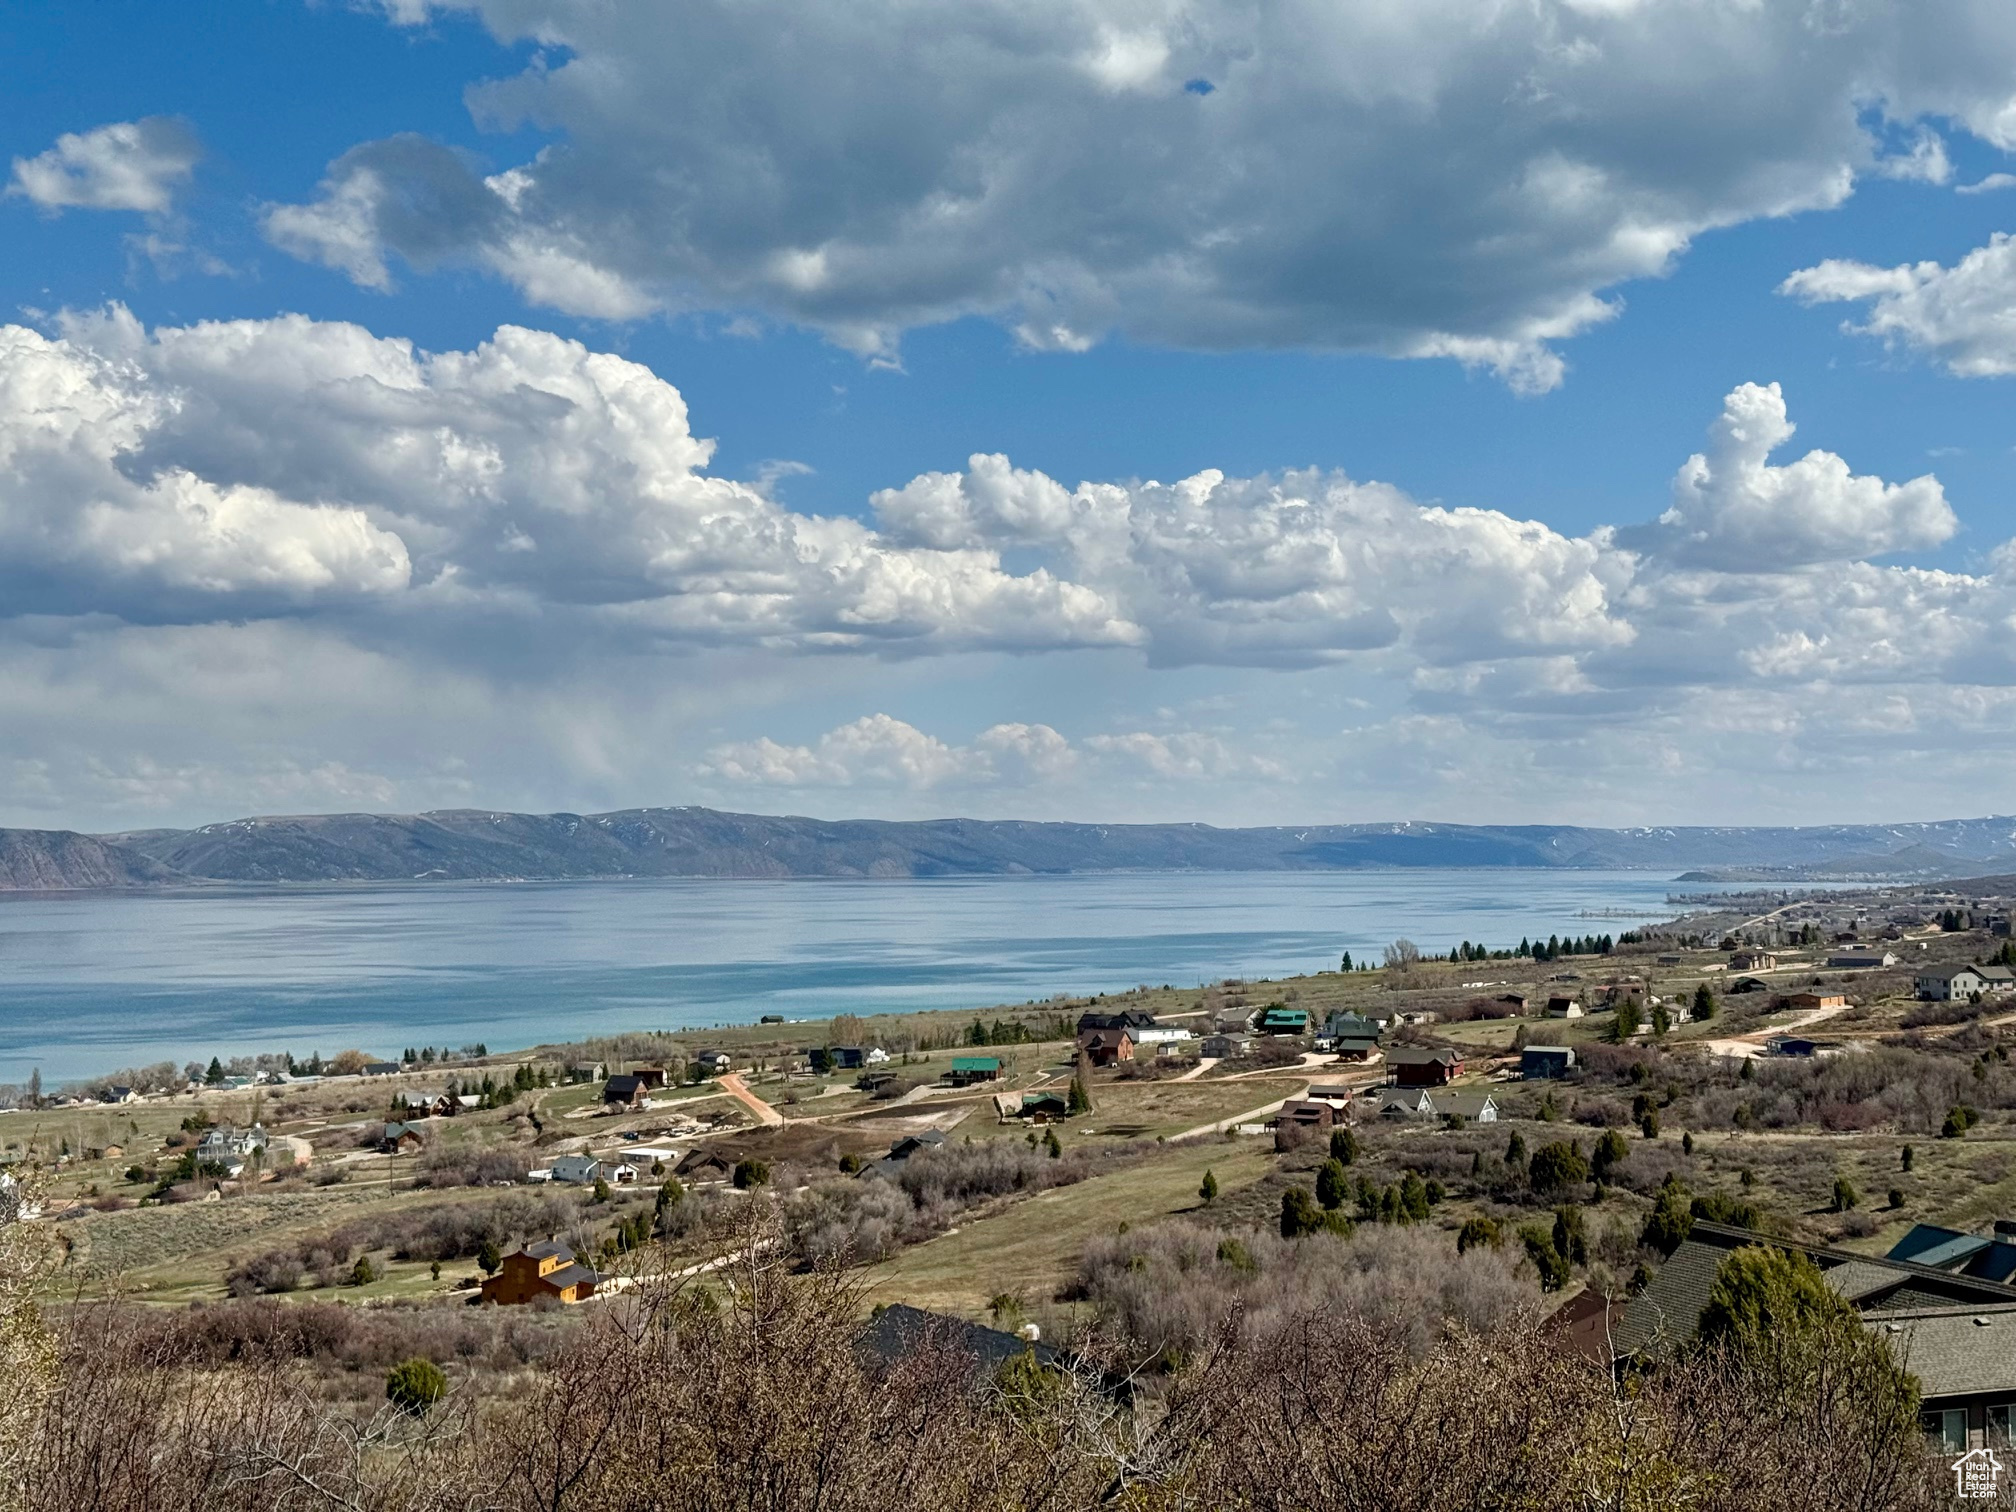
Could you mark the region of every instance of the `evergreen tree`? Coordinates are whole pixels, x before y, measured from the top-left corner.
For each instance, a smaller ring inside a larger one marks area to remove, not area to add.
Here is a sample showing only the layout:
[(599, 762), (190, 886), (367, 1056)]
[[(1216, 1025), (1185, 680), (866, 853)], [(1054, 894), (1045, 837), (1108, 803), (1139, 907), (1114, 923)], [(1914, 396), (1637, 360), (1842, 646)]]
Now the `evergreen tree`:
[(1429, 1215), (1429, 1206), (1425, 1185), (1418, 1173), (1410, 1169), (1406, 1173), (1400, 1186), (1399, 1199), (1401, 1209), (1410, 1221), (1425, 1221)]
[(1913, 1147), (1907, 1144), (1900, 1149), (1900, 1169), (1908, 1174), (1912, 1170), (1915, 1156)]
[(1359, 1146), (1354, 1132), (1348, 1127), (1333, 1129), (1329, 1143), (1329, 1157), (1343, 1166), (1350, 1166), (1355, 1163), (1359, 1152)]
[(1570, 1203), (1556, 1210), (1552, 1239), (1554, 1250), (1572, 1264), (1586, 1265), (1588, 1260), (1587, 1240), (1582, 1210)]
[(1597, 1142), (1591, 1162), (1592, 1175), (1599, 1181), (1608, 1179), (1614, 1167), (1628, 1156), (1628, 1144), (1616, 1129), (1607, 1129)]
[(1684, 1193), (1676, 1184), (1662, 1189), (1641, 1236), (1641, 1242), (1670, 1256), (1691, 1231), (1693, 1217)]
[(1045, 1148), (1049, 1157), (1053, 1159), (1061, 1158), (1062, 1152), (1061, 1142), (1057, 1138), (1055, 1127), (1046, 1129)]
[(1280, 1222), (1280, 1234), (1285, 1239), (1293, 1240), (1318, 1231), (1323, 1223), (1321, 1211), (1308, 1191), (1298, 1186), (1291, 1186), (1283, 1194)]
[(1844, 1213), (1852, 1210), (1859, 1205), (1859, 1193), (1846, 1174), (1837, 1177), (1833, 1185), (1833, 1210), (1838, 1213)]
[(1486, 1245), (1496, 1248), (1501, 1242), (1502, 1236), (1498, 1225), (1488, 1217), (1477, 1215), (1466, 1220), (1459, 1231), (1457, 1245), (1459, 1255), (1473, 1248)]
[(1340, 1161), (1332, 1158), (1324, 1161), (1317, 1173), (1315, 1188), (1317, 1199), (1325, 1210), (1340, 1209), (1350, 1189), (1345, 1167)]
[(1697, 986), (1692, 1000), (1692, 1017), (1699, 1022), (1714, 1019), (1717, 1009), (1716, 999), (1708, 984), (1704, 981)]
[(1092, 1102), (1088, 1086), (1085, 1082), (1082, 1065), (1074, 1072), (1067, 1095), (1067, 1116), (1074, 1116), (1092, 1112)]
[(1520, 1134), (1515, 1129), (1509, 1137), (1504, 1157), (1504, 1163), (1509, 1168), (1518, 1169), (1523, 1168), (1526, 1162), (1526, 1145)]
[(220, 1085), (227, 1079), (220, 1060), (214, 1054), (204, 1077), (205, 1083), (212, 1086)]
[(1219, 1194), (1219, 1185), (1212, 1170), (1207, 1168), (1199, 1189), (1199, 1196), (1204, 1205), (1209, 1206), (1214, 1204)]

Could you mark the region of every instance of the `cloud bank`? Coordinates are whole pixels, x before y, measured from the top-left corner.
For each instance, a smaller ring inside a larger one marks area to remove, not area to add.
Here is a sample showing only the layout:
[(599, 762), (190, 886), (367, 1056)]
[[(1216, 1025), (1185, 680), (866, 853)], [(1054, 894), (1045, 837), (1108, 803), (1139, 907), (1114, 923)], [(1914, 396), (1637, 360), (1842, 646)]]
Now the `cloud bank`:
[(1032, 348), (1076, 350), (1110, 335), (1191, 348), (1317, 348), (1456, 358), (1533, 392), (1562, 381), (1558, 343), (1617, 313), (1611, 289), (1665, 272), (1704, 231), (1839, 203), (1864, 173), (1942, 183), (1952, 172), (1941, 129), (2016, 147), (2016, 37), (1994, 6), (1951, 0), (1916, 5), (1452, 0), (1346, 6), (1309, 0), (1259, 7), (1225, 0), (879, 0), (834, 7), (797, 0), (691, 0), (645, 8), (582, 0), (382, 0), (389, 22), (407, 27), (466, 13), (501, 40), (538, 49), (525, 71), (469, 91), (478, 125), (551, 137), (535, 157), (494, 170), (415, 135), (362, 143), (333, 163), (315, 200), (267, 209), (268, 238), (367, 287), (389, 288), (399, 267), (474, 266), (510, 282), (533, 304), (616, 321), (663, 309), (752, 311), (813, 328), (863, 355), (889, 358), (905, 329), (976, 314), (1002, 321)]
[[(19, 800), (154, 813), (237, 788), (329, 803), (508, 800), (498, 787), (660, 801), (682, 790), (744, 803), (778, 791), (1057, 795), (1131, 789), (1261, 794), (1333, 811), (1343, 782), (1412, 790), (1443, 769), (1474, 800), (1480, 763), (1536, 792), (1577, 766), (1708, 761), (1693, 732), (1741, 728), (1712, 758), (1749, 746), (1834, 765), (1939, 731), (1949, 763), (1999, 729), (2016, 687), (2016, 549), (1965, 573), (1879, 560), (1946, 542), (1959, 525), (1936, 477), (1885, 481), (1824, 450), (1791, 456), (1787, 399), (1776, 384), (1739, 385), (1675, 475), (1664, 515), (1574, 536), (1493, 510), (1441, 508), (1387, 484), (1320, 472), (1064, 483), (990, 453), (875, 494), (860, 517), (794, 512), (757, 485), (717, 477), (678, 390), (642, 365), (545, 332), (506, 326), (473, 350), (439, 352), (303, 316), (146, 329), (118, 307), (0, 336), (0, 770)], [(1012, 718), (919, 717), (915, 697), (971, 699), (1005, 661), (1055, 665)], [(1097, 679), (1146, 663), (1172, 692), (1166, 709), (1101, 708)], [(845, 718), (782, 730), (769, 720), (852, 698)]]

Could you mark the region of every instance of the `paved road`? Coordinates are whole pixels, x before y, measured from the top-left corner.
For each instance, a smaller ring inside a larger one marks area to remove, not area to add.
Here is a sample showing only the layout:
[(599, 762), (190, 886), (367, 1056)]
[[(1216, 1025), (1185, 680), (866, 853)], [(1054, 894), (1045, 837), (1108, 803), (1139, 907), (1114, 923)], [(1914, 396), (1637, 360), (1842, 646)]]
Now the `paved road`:
[(717, 1083), (721, 1090), (744, 1104), (762, 1125), (772, 1127), (782, 1126), (785, 1121), (782, 1115), (772, 1106), (749, 1090), (743, 1082), (739, 1073), (727, 1073), (718, 1078)]

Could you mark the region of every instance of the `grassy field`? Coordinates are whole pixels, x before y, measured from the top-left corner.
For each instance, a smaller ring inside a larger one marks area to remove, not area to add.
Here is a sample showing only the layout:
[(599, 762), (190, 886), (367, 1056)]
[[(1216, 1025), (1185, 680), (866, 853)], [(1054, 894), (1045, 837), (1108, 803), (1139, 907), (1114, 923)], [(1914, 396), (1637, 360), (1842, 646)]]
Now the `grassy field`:
[(978, 1317), (997, 1294), (1020, 1295), (1032, 1303), (1047, 1300), (1071, 1273), (1087, 1239), (1125, 1223), (1137, 1226), (1174, 1215), (1202, 1211), (1197, 1189), (1207, 1168), (1214, 1172), (1222, 1193), (1229, 1194), (1264, 1177), (1273, 1167), (1271, 1147), (1265, 1140), (1197, 1141), (1171, 1147), (1148, 1165), (1041, 1193), (909, 1250), (870, 1271), (871, 1299)]

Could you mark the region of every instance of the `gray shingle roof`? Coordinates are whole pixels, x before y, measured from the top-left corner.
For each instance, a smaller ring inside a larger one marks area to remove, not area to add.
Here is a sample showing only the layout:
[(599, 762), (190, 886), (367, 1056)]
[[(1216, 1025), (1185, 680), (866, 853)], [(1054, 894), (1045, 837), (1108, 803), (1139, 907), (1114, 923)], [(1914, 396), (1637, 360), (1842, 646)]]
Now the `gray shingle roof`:
[(1927, 1399), (1984, 1393), (2016, 1393), (2016, 1303), (1998, 1305), (1886, 1310), (1867, 1315), (1871, 1326), (1892, 1345), (1906, 1369), (1918, 1378)]

